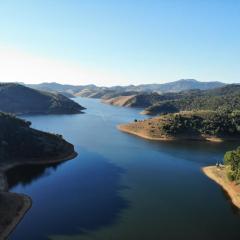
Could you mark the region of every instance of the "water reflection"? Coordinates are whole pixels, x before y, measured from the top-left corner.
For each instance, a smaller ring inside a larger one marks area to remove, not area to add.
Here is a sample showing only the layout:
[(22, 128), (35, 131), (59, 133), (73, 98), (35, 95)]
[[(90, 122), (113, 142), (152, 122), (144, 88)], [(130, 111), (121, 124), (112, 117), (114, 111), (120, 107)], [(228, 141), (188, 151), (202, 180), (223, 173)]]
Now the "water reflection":
[(19, 184), (23, 186), (26, 186), (39, 179), (43, 177), (45, 177), (49, 176), (52, 172), (57, 170), (58, 166), (59, 166), (63, 163), (53, 163), (55, 164), (37, 165), (24, 165), (18, 166), (7, 171), (6, 174), (8, 185), (10, 189), (14, 187)]
[[(24, 166), (16, 168), (8, 172), (8, 179), (12, 187), (19, 183), (24, 184), (31, 184), (38, 179), (34, 184), (34, 191), (29, 193), (23, 192), (30, 195), (33, 199), (33, 207), (27, 215), (22, 223), (18, 226), (17, 231), (13, 234), (13, 238), (18, 239), (33, 239), (38, 240), (43, 239), (47, 239), (47, 236), (57, 234), (66, 235), (83, 234), (88, 231), (93, 230), (116, 223), (121, 211), (129, 206), (129, 203), (119, 195), (119, 191), (125, 187), (120, 184), (120, 178), (123, 170), (99, 155), (91, 152), (87, 152), (82, 149), (80, 155), (77, 159), (65, 163), (61, 165), (49, 166)], [(34, 220), (34, 228), (29, 228), (32, 224)], [(55, 174), (50, 175), (57, 167)], [(45, 177), (48, 184), (44, 184)], [(39, 190), (36, 188), (44, 188), (44, 190)], [(15, 186), (14, 190), (18, 190)], [(28, 186), (28, 189), (32, 187)]]
[[(197, 163), (202, 166), (211, 165), (218, 161), (223, 161), (224, 153), (231, 150), (235, 149), (240, 145), (240, 141), (218, 142), (196, 141), (189, 141), (185, 140), (179, 141), (154, 141), (143, 139), (141, 139), (146, 145), (154, 149), (160, 153), (165, 153), (177, 158)], [(215, 159), (215, 162), (212, 160)], [(132, 137), (136, 138), (135, 136)]]
[(220, 187), (223, 194), (223, 195), (229, 203), (232, 211), (235, 215), (240, 216), (240, 209), (234, 205), (228, 193), (221, 187)]

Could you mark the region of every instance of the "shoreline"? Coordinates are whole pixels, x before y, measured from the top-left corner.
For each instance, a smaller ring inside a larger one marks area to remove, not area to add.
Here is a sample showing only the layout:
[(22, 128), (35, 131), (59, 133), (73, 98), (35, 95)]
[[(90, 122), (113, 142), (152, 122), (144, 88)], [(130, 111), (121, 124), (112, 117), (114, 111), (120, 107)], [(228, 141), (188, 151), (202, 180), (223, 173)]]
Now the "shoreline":
[(8, 237), (14, 230), (20, 222), (31, 207), (32, 205), (32, 198), (24, 194), (20, 194), (11, 192), (8, 192), (8, 185), (5, 173), (12, 168), (23, 165), (45, 165), (63, 162), (73, 159), (78, 155), (78, 153), (74, 151), (68, 154), (63, 154), (63, 155), (58, 157), (58, 158), (47, 159), (39, 161), (33, 159), (29, 161), (23, 162), (16, 162), (9, 164), (0, 167), (0, 196), (3, 195), (8, 198), (10, 199), (10, 198), (15, 200), (22, 201), (22, 205), (21, 207), (15, 214), (12, 218), (10, 222), (4, 229), (0, 234), (0, 239), (7, 239)]
[[(22, 204), (22, 205), (21, 209), (17, 212), (16, 212), (15, 216), (11, 222), (6, 227), (1, 233), (0, 235), (0, 239), (7, 239), (10, 234), (14, 231), (17, 226), (31, 207), (32, 205), (32, 200), (29, 196), (22, 194), (13, 193), (9, 192), (4, 192), (5, 196), (7, 193), (9, 199), (10, 198), (21, 198)], [(1, 192), (0, 195), (2, 194)]]
[(123, 132), (133, 135), (149, 140), (160, 141), (172, 141), (177, 140), (176, 138), (172, 137), (151, 137), (143, 133), (138, 133), (125, 128), (124, 125), (117, 125), (117, 129)]
[[(216, 137), (202, 136), (202, 138), (200, 137), (185, 137), (181, 136), (177, 137), (170, 136), (158, 137), (152, 137), (144, 133), (134, 131), (128, 128), (127, 129), (125, 124), (119, 124), (121, 125), (117, 125), (117, 129), (123, 132), (140, 137), (148, 140), (159, 141), (174, 141), (181, 140), (198, 141), (207, 141), (211, 142), (220, 143), (224, 141), (224, 139)], [(233, 141), (235, 139), (228, 139)]]
[(226, 173), (224, 168), (218, 168), (215, 166), (208, 166), (202, 168), (202, 172), (208, 177), (223, 188), (226, 191), (230, 198), (232, 203), (238, 208), (240, 209), (240, 186), (237, 185), (233, 182), (232, 182), (227, 178)]
[[(6, 165), (2, 167), (0, 167), (0, 172), (4, 172), (12, 168), (22, 165), (42, 165), (58, 163), (62, 162), (75, 158), (78, 154), (77, 152), (73, 151), (73, 152), (67, 155), (66, 154), (58, 157), (59, 158), (47, 158), (44, 160), (38, 161), (40, 160), (34, 159), (30, 160), (25, 162), (14, 162), (10, 164)], [(19, 160), (21, 161), (21, 159)]]

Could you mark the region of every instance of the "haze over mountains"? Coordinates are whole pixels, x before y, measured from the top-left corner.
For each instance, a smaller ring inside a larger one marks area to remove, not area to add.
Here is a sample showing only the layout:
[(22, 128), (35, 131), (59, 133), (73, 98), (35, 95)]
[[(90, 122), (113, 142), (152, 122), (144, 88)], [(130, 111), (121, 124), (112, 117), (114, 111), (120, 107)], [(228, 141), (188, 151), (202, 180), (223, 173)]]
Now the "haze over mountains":
[(18, 114), (36, 113), (52, 114), (62, 114), (80, 113), (84, 108), (74, 101), (68, 99), (77, 96), (92, 98), (100, 98), (105, 103), (119, 106), (144, 108), (144, 114), (151, 114), (151, 115), (193, 110), (215, 110), (220, 108), (231, 109), (240, 109), (240, 85), (235, 84), (227, 84), (219, 82), (202, 82), (192, 79), (183, 79), (178, 81), (162, 84), (150, 84), (134, 86), (135, 85), (123, 86), (101, 87), (91, 84), (83, 86), (76, 86), (67, 84), (63, 85), (58, 83), (46, 83), (26, 85), (25, 86), (13, 83), (4, 83), (0, 85), (0, 96), (2, 100), (0, 104), (0, 111)]
[(220, 82), (202, 82), (192, 79), (183, 79), (174, 82), (159, 84), (145, 84), (136, 86), (132, 85), (126, 86), (100, 87), (93, 85), (81, 86), (63, 85), (55, 83), (44, 83), (36, 85), (29, 85), (32, 87), (39, 89), (64, 93), (82, 97), (95, 98), (100, 98), (105, 103), (118, 106), (131, 107), (145, 108), (144, 114), (151, 114), (151, 115), (167, 113), (174, 113), (182, 111), (195, 110), (215, 110), (220, 108), (231, 109), (240, 109), (240, 104), (239, 100), (240, 96), (240, 85), (227, 84)]
[(176, 81), (167, 83), (159, 84), (144, 84), (135, 86), (133, 85), (124, 86), (102, 87), (97, 86), (92, 84), (83, 86), (65, 85), (60, 84), (56, 83), (51, 83), (31, 84), (27, 86), (37, 89), (48, 91), (52, 91), (71, 94), (77, 96), (96, 98), (108, 98), (116, 96), (126, 92), (138, 93), (139, 92), (155, 92), (159, 93), (172, 92), (177, 92), (192, 89), (199, 89), (203, 90), (215, 88), (220, 87), (225, 85), (225, 83), (219, 82), (202, 82), (192, 79), (184, 79)]

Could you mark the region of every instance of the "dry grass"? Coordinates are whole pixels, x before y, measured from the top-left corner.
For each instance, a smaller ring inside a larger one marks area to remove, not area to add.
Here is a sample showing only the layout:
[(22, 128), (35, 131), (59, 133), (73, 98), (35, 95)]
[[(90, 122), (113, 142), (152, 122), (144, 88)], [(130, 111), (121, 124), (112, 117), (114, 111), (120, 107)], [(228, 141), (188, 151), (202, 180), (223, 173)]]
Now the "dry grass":
[(124, 106), (128, 107), (128, 103), (130, 99), (131, 100), (134, 96), (135, 98), (135, 95), (132, 95), (128, 96), (121, 96), (109, 99), (104, 100), (101, 102), (117, 106)]
[(205, 167), (202, 169), (205, 174), (210, 178), (217, 183), (227, 192), (231, 199), (233, 204), (237, 207), (240, 208), (240, 186), (235, 184), (235, 182), (230, 181), (227, 177), (227, 176), (226, 172), (224, 168), (218, 168), (215, 166), (208, 166), (210, 167)]

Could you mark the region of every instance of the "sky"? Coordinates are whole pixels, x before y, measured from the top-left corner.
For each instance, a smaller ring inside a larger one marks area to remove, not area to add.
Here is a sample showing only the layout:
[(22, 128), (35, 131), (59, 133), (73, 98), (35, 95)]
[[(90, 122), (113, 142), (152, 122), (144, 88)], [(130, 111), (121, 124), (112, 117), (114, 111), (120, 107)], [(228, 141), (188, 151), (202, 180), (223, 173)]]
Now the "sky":
[(14, 81), (27, 83), (56, 82), (80, 85), (85, 84), (94, 84), (103, 86), (156, 83), (163, 83), (185, 78), (192, 78), (202, 81), (240, 82), (240, 0), (120, 0), (0, 0), (0, 82)]

